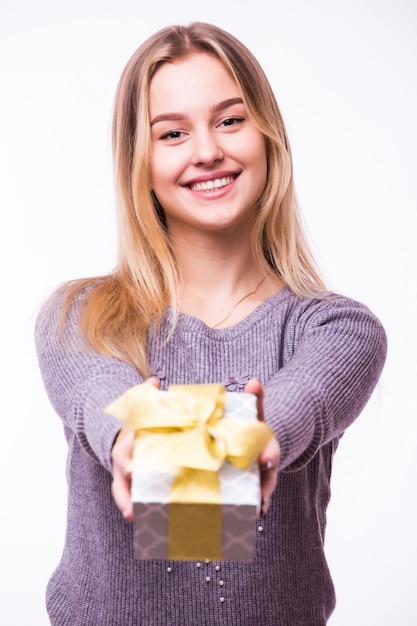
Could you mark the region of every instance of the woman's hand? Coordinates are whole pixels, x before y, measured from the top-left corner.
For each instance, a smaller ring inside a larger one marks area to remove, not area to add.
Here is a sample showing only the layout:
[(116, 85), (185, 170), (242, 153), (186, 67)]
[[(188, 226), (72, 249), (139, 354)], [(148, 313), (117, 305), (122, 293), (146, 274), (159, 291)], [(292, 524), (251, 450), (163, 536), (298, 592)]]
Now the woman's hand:
[(127, 521), (133, 521), (133, 505), (131, 501), (131, 473), (126, 469), (133, 456), (134, 440), (134, 433), (130, 432), (126, 436), (121, 429), (112, 450), (113, 475), (112, 488), (112, 494), (117, 506)]
[[(271, 497), (275, 489), (277, 481), (280, 455), (280, 447), (278, 442), (275, 438), (270, 440), (261, 453), (259, 459), (261, 475), (261, 496), (262, 500), (261, 507), (261, 513), (265, 515), (269, 507)], [(264, 390), (262, 385), (258, 379), (252, 378), (245, 386), (244, 391), (248, 393), (253, 393), (257, 398), (258, 419), (264, 421), (263, 403), (264, 395)]]
[[(119, 433), (113, 446), (112, 453), (113, 472), (112, 493), (114, 499), (117, 506), (127, 521), (133, 521), (133, 505), (131, 501), (131, 473), (126, 470), (133, 457), (134, 443), (134, 433), (132, 432), (125, 434), (123, 428)], [(152, 384), (159, 389), (159, 380), (155, 377), (151, 377), (145, 381)]]

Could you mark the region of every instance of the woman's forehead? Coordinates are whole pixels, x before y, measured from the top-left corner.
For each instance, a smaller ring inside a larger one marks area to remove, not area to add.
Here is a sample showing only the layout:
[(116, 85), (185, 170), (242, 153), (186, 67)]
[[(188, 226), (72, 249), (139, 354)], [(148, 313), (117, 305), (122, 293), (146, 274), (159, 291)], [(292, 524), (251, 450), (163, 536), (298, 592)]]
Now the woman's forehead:
[(181, 111), (185, 108), (203, 105), (214, 106), (219, 102), (229, 99), (241, 97), (240, 90), (237, 84), (220, 60), (213, 56), (205, 53), (195, 53), (171, 62), (165, 63), (158, 68), (150, 83), (150, 108), (153, 116), (159, 114), (164, 110)]

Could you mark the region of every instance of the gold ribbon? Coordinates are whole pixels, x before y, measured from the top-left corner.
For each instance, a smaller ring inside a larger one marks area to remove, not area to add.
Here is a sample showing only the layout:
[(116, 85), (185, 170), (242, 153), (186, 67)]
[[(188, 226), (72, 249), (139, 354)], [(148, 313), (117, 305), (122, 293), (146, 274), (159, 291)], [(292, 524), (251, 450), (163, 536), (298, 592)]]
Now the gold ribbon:
[[(201, 558), (202, 546), (208, 559), (221, 559), (221, 499), (219, 478), (217, 472), (226, 460), (245, 471), (255, 462), (268, 441), (273, 437), (273, 432), (264, 422), (236, 417), (223, 418), (226, 391), (222, 384), (192, 385), (172, 385), (165, 394), (149, 383), (143, 383), (130, 389), (107, 407), (106, 411), (124, 422), (123, 432), (135, 431), (135, 438), (133, 459), (128, 469), (175, 474), (169, 499), (170, 507), (169, 558)], [(188, 532), (202, 524), (206, 532)], [(193, 535), (203, 546), (193, 545), (191, 539)]]

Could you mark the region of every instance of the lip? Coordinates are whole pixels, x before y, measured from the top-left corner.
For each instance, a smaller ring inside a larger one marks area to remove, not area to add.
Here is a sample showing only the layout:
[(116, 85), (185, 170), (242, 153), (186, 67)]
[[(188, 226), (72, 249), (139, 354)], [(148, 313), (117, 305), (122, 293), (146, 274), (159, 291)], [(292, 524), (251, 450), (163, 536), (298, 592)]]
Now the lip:
[[(232, 175), (220, 177), (217, 173), (215, 177), (211, 176), (202, 181), (200, 177), (196, 182), (190, 183), (183, 187), (186, 192), (192, 194), (194, 198), (198, 198), (205, 201), (211, 201), (220, 199), (231, 193), (237, 183), (239, 176), (240, 175), (235, 173)], [(219, 186), (213, 181), (221, 181)], [(211, 181), (213, 185), (208, 186)]]
[(216, 172), (208, 173), (204, 175), (200, 175), (181, 184), (181, 186), (186, 187), (200, 183), (204, 183), (209, 181), (213, 181), (217, 179), (228, 178), (234, 178), (233, 182), (240, 174), (240, 172), (232, 171), (220, 171)]

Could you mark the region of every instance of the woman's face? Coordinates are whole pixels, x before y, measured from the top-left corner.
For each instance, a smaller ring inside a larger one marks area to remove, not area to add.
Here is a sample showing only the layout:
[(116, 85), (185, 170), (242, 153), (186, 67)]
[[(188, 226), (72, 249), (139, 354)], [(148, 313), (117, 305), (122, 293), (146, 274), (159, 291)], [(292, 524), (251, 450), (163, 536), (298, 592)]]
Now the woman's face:
[(152, 187), (165, 212), (170, 234), (207, 230), (219, 231), (250, 223), (256, 201), (264, 188), (267, 168), (264, 137), (250, 119), (238, 87), (219, 60), (207, 54), (196, 53), (172, 63), (166, 63), (159, 68), (151, 81), (149, 102), (151, 125), (151, 177)]

